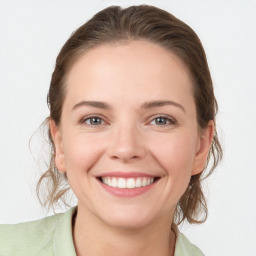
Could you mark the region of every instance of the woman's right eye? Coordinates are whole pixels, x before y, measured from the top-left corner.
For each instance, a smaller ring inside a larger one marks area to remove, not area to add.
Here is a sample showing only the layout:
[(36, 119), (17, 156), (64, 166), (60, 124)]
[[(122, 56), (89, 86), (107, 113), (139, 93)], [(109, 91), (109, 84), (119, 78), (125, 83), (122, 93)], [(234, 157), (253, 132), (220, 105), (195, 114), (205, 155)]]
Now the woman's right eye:
[(89, 126), (99, 126), (105, 124), (105, 123), (102, 118), (96, 116), (92, 116), (90, 117), (89, 117), (82, 119), (81, 123), (85, 124)]

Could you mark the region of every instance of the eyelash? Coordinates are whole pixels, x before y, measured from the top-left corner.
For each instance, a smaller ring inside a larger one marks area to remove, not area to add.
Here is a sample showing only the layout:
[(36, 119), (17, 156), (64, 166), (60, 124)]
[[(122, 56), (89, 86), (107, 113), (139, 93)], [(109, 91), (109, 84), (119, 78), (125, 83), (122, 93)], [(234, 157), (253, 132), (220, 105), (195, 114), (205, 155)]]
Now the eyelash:
[[(80, 122), (81, 124), (85, 124), (85, 125), (93, 127), (94, 126), (99, 126), (103, 125), (105, 122), (101, 116), (95, 115), (93, 116), (89, 116), (82, 118)], [(99, 125), (87, 124), (86, 122), (94, 119), (98, 119), (102, 122), (104, 123), (102, 125), (102, 123), (100, 124)]]
[(162, 124), (157, 125), (156, 123), (152, 125), (161, 126), (175, 125), (177, 122), (175, 119), (168, 116), (160, 115), (161, 116), (157, 116), (153, 118), (150, 122), (150, 123), (155, 120), (156, 121), (158, 119), (163, 119), (168, 123)]
[[(88, 116), (81, 119), (80, 123), (92, 127), (98, 127), (105, 124), (106, 123), (102, 117), (98, 115), (94, 115), (92, 116)], [(164, 126), (174, 125), (178, 122), (173, 118), (169, 117), (170, 116), (158, 115), (160, 116), (156, 116), (148, 123), (151, 124), (154, 120), (155, 122), (155, 123), (151, 125), (166, 127)], [(100, 122), (100, 124), (85, 123), (88, 121), (90, 122), (94, 119), (98, 119)], [(156, 124), (156, 120), (159, 119), (161, 119), (165, 121), (165, 123), (163, 124)]]

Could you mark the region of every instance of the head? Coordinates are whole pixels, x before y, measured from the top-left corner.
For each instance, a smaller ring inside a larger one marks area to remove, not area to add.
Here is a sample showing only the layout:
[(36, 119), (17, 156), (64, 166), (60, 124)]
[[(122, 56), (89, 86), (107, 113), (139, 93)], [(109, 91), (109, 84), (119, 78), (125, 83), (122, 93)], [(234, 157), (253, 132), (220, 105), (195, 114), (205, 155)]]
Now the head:
[[(56, 130), (61, 131), (64, 117), (63, 111), (69, 92), (69, 87), (72, 83), (71, 79), (81, 63), (85, 63), (96, 57), (109, 51), (113, 56), (118, 55), (117, 50), (122, 54), (123, 50), (132, 53), (131, 47), (143, 55), (143, 47), (145, 46), (145, 54), (152, 52), (163, 56), (168, 54), (166, 58), (172, 59), (186, 75), (189, 84), (187, 88), (193, 101), (194, 107), (196, 127), (199, 135), (207, 129), (210, 142), (206, 155), (199, 165), (191, 169), (191, 174), (185, 186), (175, 207), (175, 222), (179, 223), (185, 220), (191, 223), (199, 223), (205, 221), (207, 214), (207, 208), (201, 185), (202, 179), (212, 173), (222, 155), (221, 148), (215, 127), (215, 118), (217, 111), (217, 105), (213, 90), (212, 82), (204, 50), (198, 37), (192, 29), (169, 13), (152, 6), (134, 6), (123, 9), (119, 7), (109, 7), (98, 13), (90, 20), (75, 31), (62, 48), (57, 58), (55, 69), (53, 73), (48, 96), (48, 103), (50, 110), (50, 115), (47, 121), (49, 126), (49, 138), (52, 145), (52, 154), (49, 169), (41, 178), (38, 185), (38, 192), (43, 181), (48, 180), (50, 187), (45, 204), (52, 205), (63, 199), (69, 187), (61, 185), (69, 179), (66, 170), (67, 166), (62, 167), (57, 158), (59, 147), (56, 143)], [(134, 135), (140, 140), (140, 135)], [(208, 167), (209, 159), (212, 165)], [(138, 162), (141, 157), (136, 157)], [(134, 86), (133, 91), (138, 89)], [(204, 213), (203, 218), (200, 214)]]

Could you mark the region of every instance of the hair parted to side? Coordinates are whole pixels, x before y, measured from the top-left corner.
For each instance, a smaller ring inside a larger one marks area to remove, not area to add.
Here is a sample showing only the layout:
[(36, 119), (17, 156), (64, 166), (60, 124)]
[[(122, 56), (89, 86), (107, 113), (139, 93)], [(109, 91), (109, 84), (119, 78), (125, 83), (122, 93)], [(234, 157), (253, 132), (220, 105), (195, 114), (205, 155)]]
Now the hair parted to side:
[[(57, 58), (54, 72), (53, 72), (47, 100), (50, 111), (50, 115), (46, 120), (46, 125), (52, 119), (58, 126), (60, 123), (63, 103), (65, 99), (65, 81), (72, 64), (87, 51), (92, 48), (106, 43), (136, 40), (147, 40), (161, 46), (175, 54), (183, 61), (190, 71), (194, 86), (193, 90), (197, 113), (198, 127), (205, 128), (210, 120), (215, 120), (218, 107), (214, 94), (211, 77), (203, 47), (196, 33), (186, 24), (169, 13), (156, 7), (144, 5), (139, 5), (126, 8), (122, 8), (118, 6), (111, 6), (99, 12), (83, 25), (75, 31), (63, 46)], [(188, 187), (178, 203), (175, 215), (175, 222), (179, 224), (186, 219), (189, 223), (201, 223), (205, 221), (207, 217), (207, 204), (201, 187), (202, 175), (206, 177), (210, 175), (222, 157), (222, 150), (218, 138), (216, 128), (215, 132), (205, 169), (202, 173), (192, 176)], [(65, 201), (65, 194), (69, 188), (66, 176), (55, 169), (55, 147), (49, 130), (48, 132), (51, 149), (51, 156), (49, 168), (41, 177), (37, 185), (37, 193), (40, 201), (44, 206), (53, 207), (60, 200)], [(208, 171), (208, 174), (203, 174), (207, 168)], [(210, 161), (211, 167), (207, 167)]]

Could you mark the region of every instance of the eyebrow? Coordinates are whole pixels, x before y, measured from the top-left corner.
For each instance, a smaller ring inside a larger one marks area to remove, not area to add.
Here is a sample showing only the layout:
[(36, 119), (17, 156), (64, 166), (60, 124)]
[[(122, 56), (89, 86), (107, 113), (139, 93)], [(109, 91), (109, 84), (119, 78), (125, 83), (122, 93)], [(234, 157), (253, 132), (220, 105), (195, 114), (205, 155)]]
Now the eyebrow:
[(182, 111), (186, 113), (185, 108), (180, 104), (176, 102), (167, 100), (165, 101), (155, 101), (145, 102), (142, 106), (142, 108), (146, 109), (158, 107), (169, 105), (177, 107), (181, 109)]
[(111, 109), (111, 106), (108, 104), (103, 102), (95, 101), (82, 101), (73, 106), (73, 110), (74, 110), (80, 107), (85, 106), (89, 106), (102, 109), (107, 109), (105, 110)]
[[(173, 101), (166, 100), (164, 101), (152, 101), (146, 102), (142, 104), (141, 108), (146, 109), (154, 108), (168, 105), (175, 106), (179, 108), (184, 112), (186, 112), (184, 107), (180, 104)], [(108, 104), (103, 102), (97, 101), (82, 101), (73, 106), (73, 110), (83, 106), (88, 106), (97, 108), (107, 110), (111, 109), (111, 106)]]

